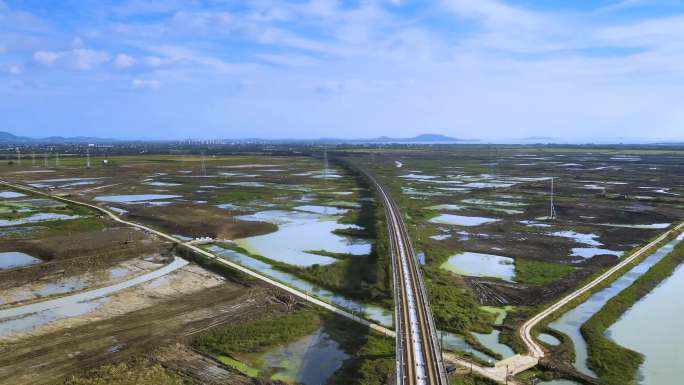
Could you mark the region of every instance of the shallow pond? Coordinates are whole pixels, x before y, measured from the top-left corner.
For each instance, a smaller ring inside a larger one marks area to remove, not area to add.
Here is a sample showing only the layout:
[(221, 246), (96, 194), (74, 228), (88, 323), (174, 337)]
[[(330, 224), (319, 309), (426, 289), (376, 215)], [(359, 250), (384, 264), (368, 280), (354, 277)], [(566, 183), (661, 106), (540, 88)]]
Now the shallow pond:
[(671, 251), (677, 243), (684, 239), (684, 235), (680, 235), (678, 238), (668, 243), (649, 256), (642, 262), (623, 275), (606, 288), (601, 290), (594, 294), (586, 301), (563, 315), (555, 321), (549, 324), (550, 327), (564, 333), (573, 339), (575, 350), (575, 367), (580, 371), (586, 374), (596, 376), (587, 366), (587, 346), (585, 341), (580, 332), (580, 327), (584, 323), (603, 307), (607, 301), (630, 285), (640, 276), (644, 273)]
[(648, 385), (673, 384), (679, 383), (684, 376), (684, 366), (682, 366), (682, 357), (684, 357), (684, 334), (680, 332), (681, 322), (684, 317), (684, 307), (676, 300), (684, 295), (684, 268), (680, 265), (672, 275), (645, 297), (635, 304), (614, 324), (608, 330), (607, 335), (620, 345), (643, 354), (645, 358), (644, 364), (640, 367), (639, 385)]
[(17, 198), (27, 196), (24, 194), (12, 191), (0, 191), (0, 198), (10, 199), (13, 198)]
[(293, 208), (297, 210), (315, 213), (323, 215), (339, 215), (347, 213), (350, 210), (346, 208), (340, 208), (331, 206), (313, 205), (304, 205), (298, 206)]
[(447, 332), (443, 332), (441, 331), (439, 332), (442, 344), (446, 350), (453, 350), (466, 353), (470, 353), (474, 356), (487, 362), (491, 361), (492, 362), (496, 361), (496, 359), (486, 354), (475, 349), (469, 344), (465, 340), (462, 336), (454, 334)]
[(644, 224), (621, 224), (607, 223), (603, 223), (599, 225), (617, 227), (631, 228), (640, 229), (665, 229), (671, 225), (671, 223), (666, 223)]
[(128, 213), (128, 211), (124, 209), (116, 207), (110, 206), (107, 208), (114, 212), (118, 214), (119, 215), (124, 215)]
[(393, 323), (393, 313), (375, 306), (361, 303), (335, 293), (287, 273), (281, 271), (266, 263), (237, 252), (214, 245), (209, 248), (210, 251), (228, 260), (239, 264), (254, 271), (261, 273), (274, 279), (306, 293), (354, 313), (362, 315), (366, 318), (373, 320), (387, 327), (392, 327)]
[(117, 203), (134, 203), (157, 200), (168, 199), (180, 198), (181, 196), (177, 195), (163, 194), (133, 194), (131, 195), (117, 195), (97, 196), (94, 200), (99, 201)]
[(52, 321), (84, 314), (95, 309), (108, 300), (106, 296), (139, 284), (150, 281), (163, 276), (188, 264), (186, 260), (176, 257), (173, 262), (156, 270), (117, 284), (64, 297), (0, 310), (0, 335), (8, 334), (21, 331), (28, 331)]
[(301, 383), (305, 385), (316, 385), (325, 384), (332, 374), (341, 367), (344, 361), (349, 357), (322, 327), (312, 334), (268, 352), (262, 357), (263, 365), (259, 368), (261, 372), (274, 373), (269, 377), (274, 380), (280, 380), (290, 383)]
[(41, 222), (57, 220), (69, 220), (76, 219), (80, 217), (79, 215), (70, 215), (58, 213), (37, 213), (30, 216), (22, 218), (8, 220), (4, 219), (0, 219), (0, 227), (21, 225), (29, 223)]
[(238, 244), (255, 253), (274, 260), (300, 266), (322, 265), (334, 263), (336, 259), (331, 257), (314, 254), (306, 251), (313, 251), (324, 250), (330, 252), (357, 255), (366, 255), (370, 253), (372, 244), (370, 240), (338, 235), (333, 233), (334, 230), (343, 229), (349, 226), (338, 224), (337, 219), (313, 213), (295, 211), (269, 210), (249, 215), (237, 216), (239, 220), (254, 221), (263, 221), (277, 224), (279, 228), (276, 232), (237, 240)]
[(472, 333), (484, 346), (497, 353), (501, 354), (504, 359), (512, 356), (516, 354), (509, 346), (499, 342), (499, 335), (502, 333), (498, 330), (494, 330), (488, 334), (476, 333)]
[(155, 181), (151, 181), (153, 182), (148, 182), (144, 183), (144, 184), (152, 186), (163, 187), (171, 187), (178, 186), (182, 185), (178, 183), (167, 182)]
[(0, 252), (0, 270), (9, 269), (28, 266), (40, 263), (43, 261), (22, 252)]
[(104, 178), (84, 178), (77, 177), (73, 178), (64, 178), (50, 179), (35, 181), (28, 185), (37, 188), (58, 187), (60, 188), (77, 186), (84, 185), (90, 185), (98, 183)]
[(622, 256), (623, 252), (599, 248), (591, 247), (584, 248), (573, 248), (571, 256), (575, 256), (580, 257), (586, 259), (599, 255), (605, 255)]
[(439, 204), (441, 205), (436, 205), (428, 207), (426, 208), (433, 210), (437, 210), (456, 211), (461, 210), (465, 207), (461, 205), (451, 204)]
[(565, 231), (559, 231), (551, 233), (550, 235), (560, 237), (572, 239), (579, 243), (582, 243), (591, 246), (600, 246), (603, 244), (598, 241), (599, 236), (597, 234), (587, 233), (580, 233), (573, 231), (567, 230)]
[(527, 206), (527, 203), (521, 202), (514, 202), (502, 200), (492, 200), (476, 199), (471, 198), (467, 199), (463, 199), (461, 202), (473, 205), (497, 206), (510, 207), (522, 207)]
[(550, 345), (554, 346), (559, 345), (561, 341), (553, 335), (545, 333), (540, 333), (537, 338), (541, 341)]
[(459, 274), (471, 276), (494, 277), (500, 278), (511, 281), (515, 274), (514, 258), (470, 252), (465, 252), (450, 257), (441, 267), (445, 269)]
[(77, 278), (73, 277), (60, 280), (56, 282), (51, 282), (44, 285), (39, 289), (35, 291), (36, 294), (42, 297), (53, 295), (62, 294), (71, 292), (82, 289), (84, 286), (83, 282)]
[(430, 175), (426, 175), (412, 173), (410, 174), (400, 175), (401, 178), (417, 180), (428, 180), (437, 178), (437, 176)]
[(109, 271), (111, 279), (112, 278), (121, 278), (126, 276), (132, 272), (127, 268), (123, 267), (114, 267), (116, 268), (111, 268)]
[(434, 223), (455, 225), (466, 226), (477, 226), (498, 221), (496, 218), (478, 217), (465, 216), (450, 214), (441, 214), (434, 218), (430, 219), (430, 222)]

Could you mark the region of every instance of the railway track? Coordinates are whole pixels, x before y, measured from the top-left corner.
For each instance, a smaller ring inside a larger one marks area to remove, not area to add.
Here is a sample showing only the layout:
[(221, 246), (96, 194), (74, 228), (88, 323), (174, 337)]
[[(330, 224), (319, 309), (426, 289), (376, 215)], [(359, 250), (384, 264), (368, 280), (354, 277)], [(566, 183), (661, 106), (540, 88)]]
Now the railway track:
[(324, 308), (363, 324), (381, 333), (396, 337), (397, 345), (397, 385), (447, 385), (448, 382), (442, 361), (442, 356), (433, 319), (421, 273), (418, 267), (411, 242), (399, 209), (384, 188), (372, 176), (367, 174), (381, 196), (386, 212), (394, 272), (395, 318), (395, 327), (396, 333), (289, 287), (283, 284), (231, 262), (220, 258), (191, 244), (186, 244), (170, 235), (144, 225), (124, 220), (105, 208), (92, 204), (50, 194), (18, 184), (0, 180), (0, 184), (24, 192), (48, 197), (72, 204), (88, 207), (104, 214), (117, 222), (149, 232), (171, 242), (183, 245), (197, 253), (266, 282)]
[(421, 273), (417, 264), (413, 249), (412, 243), (409, 237), (399, 209), (384, 188), (377, 182), (373, 176), (367, 174), (368, 178), (372, 181), (382, 199), (385, 208), (394, 274), (395, 318), (395, 324), (397, 347), (397, 385), (444, 385), (448, 383), (442, 360), (441, 350), (438, 342), (437, 335)]

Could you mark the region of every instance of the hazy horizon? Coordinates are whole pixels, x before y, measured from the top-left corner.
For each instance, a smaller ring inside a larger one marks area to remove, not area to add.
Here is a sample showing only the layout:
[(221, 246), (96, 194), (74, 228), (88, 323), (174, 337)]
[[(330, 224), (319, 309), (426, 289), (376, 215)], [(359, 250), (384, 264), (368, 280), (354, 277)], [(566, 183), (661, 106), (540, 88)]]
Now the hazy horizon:
[(523, 0), (442, 0), (429, 3), (405, 0), (367, 1), (255, 1), (247, 3), (227, 1), (68, 1), (56, 2), (0, 0), (0, 112), (4, 118), (0, 130), (23, 136), (88, 136), (140, 139), (225, 138), (371, 138), (381, 136), (400, 138), (429, 133), (486, 141), (531, 137), (547, 137), (575, 141), (604, 138), (683, 140), (684, 111), (681, 107), (684, 51), (684, 4), (668, 1), (612, 0), (567, 3)]

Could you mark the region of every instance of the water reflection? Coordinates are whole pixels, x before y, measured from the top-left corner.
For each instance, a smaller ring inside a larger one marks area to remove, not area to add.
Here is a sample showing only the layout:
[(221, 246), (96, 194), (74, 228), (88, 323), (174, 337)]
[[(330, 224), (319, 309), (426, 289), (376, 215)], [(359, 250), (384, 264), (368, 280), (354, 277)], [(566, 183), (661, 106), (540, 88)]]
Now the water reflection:
[(559, 319), (549, 324), (550, 327), (564, 333), (573, 339), (575, 350), (575, 366), (579, 371), (592, 376), (597, 376), (588, 367), (586, 362), (587, 358), (587, 346), (585, 341), (580, 332), (580, 327), (592, 316), (603, 307), (608, 300), (633, 283), (639, 277), (659, 261), (666, 255), (673, 250), (674, 246), (680, 242), (684, 237), (684, 235), (680, 235), (677, 239), (671, 241), (659, 249), (627, 273), (623, 275), (615, 281), (608, 287), (592, 295), (588, 300), (566, 313)]

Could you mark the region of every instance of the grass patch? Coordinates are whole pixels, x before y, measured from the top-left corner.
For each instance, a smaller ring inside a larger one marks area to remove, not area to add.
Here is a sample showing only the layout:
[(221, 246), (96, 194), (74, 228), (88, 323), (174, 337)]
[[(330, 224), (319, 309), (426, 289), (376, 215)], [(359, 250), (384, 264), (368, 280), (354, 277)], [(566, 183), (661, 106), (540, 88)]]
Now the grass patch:
[(228, 356), (221, 355), (216, 358), (224, 364), (233, 368), (250, 377), (257, 377), (259, 373), (258, 369), (252, 367), (245, 363)]
[(428, 292), (430, 305), (433, 312), (433, 316), (438, 327), (446, 331), (462, 334), (472, 331), (487, 333), (492, 331), (491, 325), (494, 321), (497, 315), (482, 310), (477, 302), (473, 297), (466, 289), (458, 287), (448, 273), (444, 273), (431, 270), (426, 280), (426, 284)]
[(157, 363), (153, 363), (146, 359), (141, 359), (136, 361), (128, 363), (127, 362), (102, 366), (90, 371), (84, 375), (72, 376), (62, 382), (58, 382), (53, 384), (68, 385), (137, 385), (141, 384), (152, 385), (185, 385), (190, 384), (180, 376), (166, 369)]
[(472, 374), (452, 374), (449, 378), (449, 383), (452, 385), (494, 385), (499, 384), (492, 380)]
[(556, 281), (575, 270), (573, 266), (557, 263), (539, 261), (522, 258), (515, 258), (515, 281), (521, 283), (539, 285), (545, 285)]
[(229, 356), (236, 353), (249, 353), (262, 352), (273, 347), (290, 341), (313, 332), (321, 326), (319, 314), (312, 310), (305, 309), (297, 312), (273, 316), (253, 322), (214, 328), (198, 337), (194, 342), (195, 347), (203, 351), (215, 355)]

